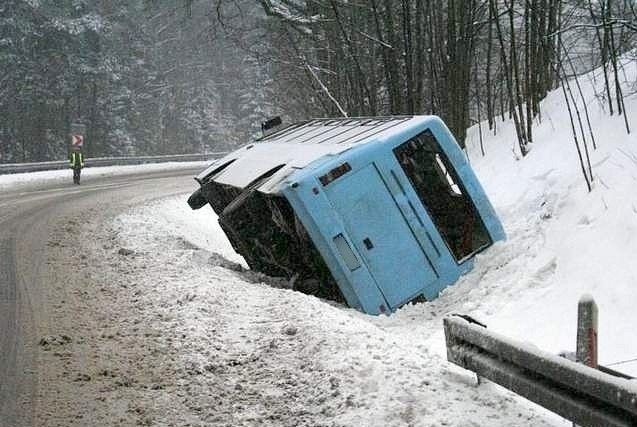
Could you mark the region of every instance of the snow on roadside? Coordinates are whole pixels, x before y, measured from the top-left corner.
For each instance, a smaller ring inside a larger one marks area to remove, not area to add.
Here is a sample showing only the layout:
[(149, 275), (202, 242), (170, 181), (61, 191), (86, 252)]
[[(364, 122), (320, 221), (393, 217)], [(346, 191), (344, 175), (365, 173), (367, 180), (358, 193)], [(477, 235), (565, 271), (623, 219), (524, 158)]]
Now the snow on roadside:
[[(211, 209), (190, 212), (184, 196), (160, 201), (119, 216), (113, 224), (119, 244), (135, 252), (134, 261), (143, 263), (143, 276), (128, 278), (141, 287), (147, 314), (170, 320), (170, 326), (162, 325), (162, 333), (181, 343), (177, 356), (181, 363), (200, 374), (188, 378), (191, 403), (204, 408), (214, 403), (214, 412), (200, 411), (202, 422), (232, 425), (441, 426), (500, 426), (555, 425), (555, 419), (513, 395), (492, 385), (476, 386), (472, 375), (445, 363), (444, 357), (407, 335), (400, 335), (378, 323), (376, 318), (296, 292), (280, 288), (281, 283), (260, 283), (268, 279), (236, 267), (233, 262), (241, 262), (221, 233)], [(429, 329), (440, 329), (440, 323), (411, 319), (410, 326), (427, 334)]]
[[(121, 166), (93, 167), (83, 169), (82, 174), (82, 179), (89, 179), (125, 175), (140, 174), (201, 167), (202, 170), (209, 162), (171, 162)], [(12, 174), (8, 174), (0, 175), (0, 190), (25, 190), (53, 184), (65, 184), (72, 181), (72, 172), (69, 168), (62, 170), (57, 170)]]

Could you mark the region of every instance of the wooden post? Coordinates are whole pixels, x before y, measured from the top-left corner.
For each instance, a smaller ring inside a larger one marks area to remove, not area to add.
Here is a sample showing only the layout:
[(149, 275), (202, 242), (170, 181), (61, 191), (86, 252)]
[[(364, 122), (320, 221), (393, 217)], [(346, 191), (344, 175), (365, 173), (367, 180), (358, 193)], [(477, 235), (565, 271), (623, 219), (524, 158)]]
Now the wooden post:
[[(578, 305), (577, 333), (576, 352), (576, 362), (595, 368), (597, 368), (598, 362), (598, 309), (593, 297), (589, 294), (584, 294), (580, 299)], [(574, 422), (572, 427), (579, 427)]]
[(576, 358), (577, 362), (595, 368), (598, 366), (598, 308), (592, 296), (587, 293), (580, 298), (578, 305), (578, 320), (577, 335)]

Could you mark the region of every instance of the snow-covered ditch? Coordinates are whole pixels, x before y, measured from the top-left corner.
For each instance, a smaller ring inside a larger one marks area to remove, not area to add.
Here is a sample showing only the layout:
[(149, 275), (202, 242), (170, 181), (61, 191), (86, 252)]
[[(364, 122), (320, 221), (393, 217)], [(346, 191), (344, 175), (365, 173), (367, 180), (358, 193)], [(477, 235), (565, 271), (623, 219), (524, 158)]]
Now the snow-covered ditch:
[[(201, 407), (200, 420), (221, 425), (252, 425), (479, 426), (570, 425), (559, 418), (488, 382), (477, 387), (473, 375), (446, 362), (442, 318), (451, 311), (469, 314), (487, 324), (490, 329), (553, 353), (575, 349), (577, 301), (585, 292), (593, 295), (600, 309), (599, 343), (600, 361), (604, 365), (636, 358), (637, 288), (637, 137), (625, 133), (622, 117), (608, 117), (590, 85), (592, 75), (585, 78), (587, 102), (598, 146), (590, 155), (595, 178), (593, 191), (588, 193), (582, 177), (561, 92), (553, 92), (543, 103), (542, 120), (535, 126), (533, 149), (520, 161), (512, 123), (499, 121), (495, 137), (484, 129), (487, 157), (480, 156), (476, 126), (469, 131), (469, 157), (504, 224), (508, 237), (477, 257), (475, 268), (433, 302), (406, 306), (391, 316), (370, 317), (350, 309), (285, 289), (286, 284), (244, 270), (244, 262), (232, 251), (211, 210), (189, 211), (185, 196), (162, 200), (117, 217), (113, 225), (119, 244), (135, 252), (134, 263), (143, 263), (143, 272), (132, 278), (144, 289), (145, 310), (170, 319), (163, 327), (180, 343), (176, 358), (199, 373), (184, 383)], [(637, 133), (637, 96), (625, 99), (631, 127)], [(625, 64), (626, 92), (634, 92), (635, 62)], [(637, 376), (637, 362), (612, 365), (616, 369)]]

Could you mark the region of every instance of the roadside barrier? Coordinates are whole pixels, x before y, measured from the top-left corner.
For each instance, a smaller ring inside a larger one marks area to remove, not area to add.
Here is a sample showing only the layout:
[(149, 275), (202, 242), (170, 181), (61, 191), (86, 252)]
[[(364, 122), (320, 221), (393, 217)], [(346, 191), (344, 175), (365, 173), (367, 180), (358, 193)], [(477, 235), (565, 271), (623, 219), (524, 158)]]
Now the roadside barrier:
[[(212, 153), (151, 156), (119, 157), (112, 157), (90, 158), (86, 159), (85, 167), (113, 166), (118, 165), (134, 165), (152, 163), (206, 161), (216, 159), (228, 153), (226, 152), (210, 152)], [(22, 173), (61, 169), (65, 169), (69, 167), (68, 159), (61, 161), (54, 161), (31, 163), (22, 163), (0, 164), (0, 175), (5, 174)]]
[[(600, 366), (597, 369), (568, 359), (539, 350), (531, 344), (517, 342), (491, 331), (467, 316), (452, 315), (443, 319), (448, 360), (504, 387), (536, 403), (581, 426), (590, 427), (604, 426), (609, 427), (620, 427), (637, 426), (637, 381), (627, 376)], [(580, 347), (580, 354), (588, 354)], [(582, 361), (590, 364), (590, 357)]]

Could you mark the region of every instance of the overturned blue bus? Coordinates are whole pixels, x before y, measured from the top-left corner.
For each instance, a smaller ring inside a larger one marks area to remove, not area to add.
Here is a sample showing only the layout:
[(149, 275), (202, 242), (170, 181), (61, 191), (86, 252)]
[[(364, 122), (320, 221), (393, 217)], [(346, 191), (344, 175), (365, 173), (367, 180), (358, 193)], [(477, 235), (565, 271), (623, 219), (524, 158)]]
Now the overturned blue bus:
[(294, 124), (239, 149), (216, 161), (195, 178), (200, 186), (188, 200), (193, 210), (210, 203), (236, 252), (243, 256), (250, 268), (272, 276), (287, 278), (298, 291), (343, 302), (368, 314), (388, 313), (415, 299), (431, 300), (472, 267), (473, 256), (505, 236), (502, 226), (464, 154), (443, 122), (437, 116), (409, 116), (330, 119), (316, 119)]

